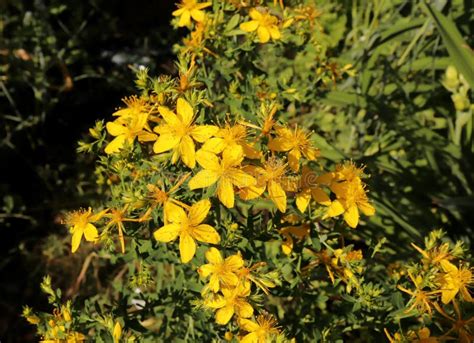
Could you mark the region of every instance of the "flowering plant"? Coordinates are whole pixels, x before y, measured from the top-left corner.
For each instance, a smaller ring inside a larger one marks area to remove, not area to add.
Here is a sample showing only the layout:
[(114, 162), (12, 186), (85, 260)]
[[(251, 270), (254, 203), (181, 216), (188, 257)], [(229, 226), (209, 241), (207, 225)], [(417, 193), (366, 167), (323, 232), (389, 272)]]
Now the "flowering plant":
[[(455, 338), (467, 342), (472, 338), (471, 319), (461, 318), (463, 309), (473, 301), (469, 289), (474, 281), (462, 245), (442, 241), (442, 231), (434, 231), (426, 240), (424, 249), (413, 245), (423, 258), (409, 265), (390, 265), (388, 278), (378, 276), (385, 261), (377, 256), (385, 249), (383, 241), (365, 242), (356, 230), (377, 213), (368, 190), (369, 170), (349, 160), (336, 163), (325, 157), (307, 106), (339, 81), (356, 73), (351, 65), (339, 65), (330, 59), (331, 32), (326, 33), (324, 16), (312, 1), (295, 1), (291, 4), (275, 1), (212, 1), (182, 0), (173, 14), (175, 27), (185, 27), (191, 31), (175, 49), (178, 56), (177, 77), (162, 75), (154, 78), (144, 66), (136, 69), (138, 93), (125, 98), (122, 105), (105, 124), (101, 120), (90, 130), (91, 140), (80, 143), (79, 151), (97, 154), (96, 183), (103, 197), (93, 208), (73, 210), (63, 218), (71, 234), (71, 253), (86, 255), (77, 287), (81, 288), (86, 274), (92, 274), (99, 284), (88, 289), (92, 294), (74, 308), (71, 302), (62, 305), (60, 292), (51, 289), (51, 280), (46, 278), (42, 285), (54, 307), (53, 315), (39, 314), (25, 307), (24, 317), (37, 328), (44, 341), (81, 342), (89, 335), (105, 341), (218, 341), (223, 339), (243, 342), (363, 340), (381, 334), (391, 341), (432, 341)], [(407, 318), (417, 318), (408, 331), (393, 332), (391, 325)], [(101, 294), (103, 283), (111, 285)], [(452, 321), (451, 329), (443, 320)]]

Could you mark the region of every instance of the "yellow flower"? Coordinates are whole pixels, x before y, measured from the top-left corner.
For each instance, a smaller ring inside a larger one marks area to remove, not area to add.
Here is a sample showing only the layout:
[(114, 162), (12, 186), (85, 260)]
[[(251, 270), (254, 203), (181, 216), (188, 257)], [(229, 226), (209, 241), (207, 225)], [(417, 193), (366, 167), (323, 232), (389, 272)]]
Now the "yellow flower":
[(184, 0), (177, 6), (180, 8), (171, 13), (174, 16), (180, 17), (178, 24), (179, 27), (187, 26), (191, 26), (191, 18), (198, 22), (202, 22), (205, 18), (205, 13), (201, 10), (210, 6), (211, 6), (211, 2), (198, 3), (198, 0)]
[(255, 186), (246, 187), (241, 190), (239, 194), (243, 200), (250, 200), (259, 197), (267, 188), (270, 198), (273, 202), (282, 213), (286, 212), (287, 199), (285, 190), (286, 182), (289, 181), (285, 178), (286, 170), (286, 165), (275, 159), (264, 162), (263, 167), (253, 166), (247, 166), (245, 170), (256, 177), (257, 181)]
[(290, 226), (282, 228), (279, 232), (284, 238), (282, 245), (282, 250), (285, 255), (290, 255), (293, 249), (293, 240), (292, 236), (296, 236), (298, 240), (301, 240), (308, 236), (310, 227), (307, 223), (299, 226)]
[(431, 336), (431, 332), (430, 332), (429, 328), (425, 327), (420, 329), (417, 332), (411, 331), (407, 335), (410, 342), (413, 343), (437, 343), (441, 341), (438, 338)]
[(77, 332), (71, 332), (67, 335), (66, 342), (69, 343), (80, 343), (85, 341), (86, 340), (86, 336), (81, 333)]
[(119, 321), (116, 321), (115, 325), (113, 329), (112, 335), (113, 337), (114, 343), (116, 343), (120, 342), (120, 339), (122, 335), (122, 327)]
[(432, 313), (433, 297), (441, 291), (424, 291), (422, 285), (422, 280), (421, 276), (414, 277), (409, 271), (408, 273), (409, 277), (415, 286), (415, 290), (413, 291), (407, 289), (399, 285), (398, 284), (397, 288), (404, 292), (408, 294), (412, 297), (409, 302), (412, 305), (404, 312), (409, 312), (415, 308), (421, 314), (426, 312), (430, 314)]
[(308, 166), (303, 166), (302, 173), (299, 184), (299, 188), (300, 190), (296, 196), (296, 202), (297, 208), (304, 213), (312, 197), (316, 202), (317, 202), (323, 205), (328, 206), (332, 203), (329, 197), (320, 187), (318, 177)]
[(239, 324), (242, 329), (248, 332), (239, 342), (244, 343), (259, 343), (274, 342), (275, 336), (279, 334), (279, 330), (276, 326), (276, 320), (272, 316), (267, 314), (263, 314), (258, 316), (255, 322), (248, 319), (240, 319)]
[(272, 288), (276, 286), (274, 281), (278, 278), (277, 274), (271, 272), (269, 273), (264, 273), (258, 269), (266, 266), (266, 262), (258, 262), (253, 265), (249, 267), (244, 267), (240, 269), (238, 275), (240, 280), (243, 280), (243, 283), (248, 283), (250, 288), (250, 282), (252, 282), (258, 287), (267, 295), (269, 294), (269, 288)]
[(126, 104), (127, 108), (122, 108), (113, 113), (113, 115), (123, 119), (136, 117), (141, 113), (149, 113), (149, 106), (145, 100), (134, 95), (121, 99)]
[(189, 103), (181, 97), (177, 101), (177, 115), (166, 107), (160, 106), (158, 110), (167, 124), (155, 127), (154, 131), (160, 134), (153, 147), (155, 153), (161, 153), (173, 149), (172, 162), (174, 165), (180, 156), (184, 164), (191, 168), (195, 168), (195, 149), (194, 140), (201, 143), (206, 141), (218, 131), (217, 126), (205, 125), (193, 125), (194, 117), (193, 109)]
[(227, 288), (222, 288), (222, 295), (213, 300), (205, 302), (206, 306), (214, 309), (218, 309), (216, 313), (216, 323), (223, 325), (227, 324), (235, 313), (241, 318), (248, 318), (252, 316), (254, 311), (251, 305), (247, 302), (246, 298), (250, 295), (250, 283), (247, 282), (238, 284), (237, 287), (231, 289)]
[(70, 226), (70, 231), (72, 234), (72, 247), (71, 249), (72, 253), (76, 252), (81, 242), (83, 235), (87, 241), (96, 241), (98, 238), (98, 231), (96, 227), (92, 224), (98, 221), (106, 214), (107, 210), (104, 210), (96, 214), (92, 214), (92, 210), (89, 206), (88, 211), (84, 210), (73, 211), (66, 216), (65, 223), (66, 225)]
[(209, 139), (202, 147), (203, 150), (218, 154), (222, 152), (225, 152), (234, 156), (244, 156), (253, 159), (261, 158), (261, 153), (252, 146), (246, 142), (247, 132), (245, 125), (238, 124), (233, 126), (227, 125), (223, 128), (219, 129), (214, 138)]
[(194, 256), (196, 249), (196, 245), (195, 240), (212, 244), (216, 244), (220, 241), (220, 237), (214, 228), (206, 224), (201, 224), (205, 219), (210, 209), (211, 205), (209, 200), (205, 199), (198, 202), (191, 206), (187, 214), (183, 209), (177, 206), (170, 211), (168, 219), (170, 223), (162, 227), (154, 232), (155, 239), (162, 242), (169, 242), (175, 240), (179, 235), (179, 248), (182, 263), (188, 263)]
[(155, 185), (149, 184), (147, 185), (147, 189), (149, 192), (148, 198), (151, 203), (150, 208), (137, 220), (140, 222), (148, 220), (152, 211), (158, 206), (163, 206), (164, 218), (164, 223), (168, 225), (168, 212), (173, 211), (173, 207), (180, 206), (185, 208), (188, 206), (175, 199), (171, 198), (171, 195), (178, 190), (181, 185), (187, 180), (191, 173), (187, 173), (180, 178), (174, 186), (167, 191), (163, 190), (164, 188), (163, 182), (159, 179), (159, 188)]
[(244, 266), (244, 262), (240, 254), (236, 254), (228, 257), (224, 260), (220, 252), (215, 248), (210, 248), (205, 255), (209, 263), (201, 266), (198, 270), (198, 272), (202, 277), (206, 277), (210, 276), (209, 283), (209, 288), (214, 292), (218, 292), (221, 287), (225, 287), (229, 288), (238, 285), (239, 279), (235, 273)]
[(266, 43), (272, 38), (273, 40), (277, 40), (281, 38), (281, 34), (277, 25), (278, 21), (277, 17), (270, 15), (268, 12), (262, 13), (257, 10), (258, 9), (252, 8), (249, 13), (249, 17), (253, 20), (240, 24), (240, 29), (246, 32), (250, 32), (257, 31), (257, 34), (261, 43)]
[(417, 332), (410, 330), (407, 335), (406, 339), (399, 333), (395, 333), (393, 337), (390, 334), (386, 328), (383, 329), (390, 343), (400, 343), (404, 342), (419, 343), (437, 343), (441, 341), (438, 338), (431, 336), (431, 331), (425, 327), (418, 330)]
[(454, 258), (449, 251), (449, 244), (447, 243), (442, 244), (439, 246), (424, 250), (419, 247), (413, 243), (411, 243), (412, 247), (416, 249), (421, 255), (422, 253), (423, 258), (422, 262), (425, 264), (431, 264), (435, 265), (444, 261), (448, 261)]
[(197, 161), (204, 169), (198, 172), (189, 182), (189, 186), (191, 190), (208, 187), (217, 182), (217, 195), (220, 201), (228, 208), (232, 208), (234, 205), (234, 186), (241, 187), (247, 187), (256, 184), (256, 180), (250, 175), (241, 170), (239, 167), (242, 161), (242, 157), (230, 156), (231, 154), (224, 153), (220, 162), (218, 158), (215, 154), (201, 150), (197, 154)]
[(125, 144), (132, 145), (134, 141), (138, 136), (141, 141), (147, 141), (154, 140), (156, 136), (144, 130), (148, 119), (148, 113), (139, 112), (134, 117), (120, 118), (112, 122), (108, 122), (106, 125), (107, 131), (115, 138), (106, 146), (105, 151), (108, 154), (113, 154), (121, 150)]
[(451, 322), (452, 327), (448, 331), (444, 333), (442, 337), (443, 341), (450, 340), (455, 340), (450, 334), (455, 333), (460, 343), (472, 343), (474, 340), (474, 335), (472, 331), (472, 326), (474, 322), (474, 317), (467, 319), (463, 319), (458, 303), (454, 299), (452, 303), (454, 310), (455, 315), (456, 313), (456, 318), (447, 314), (441, 307), (438, 303), (434, 303), (435, 308), (440, 314)]
[(294, 130), (284, 127), (278, 127), (276, 130), (277, 137), (271, 140), (268, 145), (269, 149), (273, 151), (288, 151), (288, 163), (290, 167), (294, 172), (298, 172), (300, 167), (299, 162), (302, 154), (307, 159), (311, 161), (316, 159), (320, 154), (319, 150), (313, 147), (309, 139), (310, 135), (300, 128), (295, 128)]
[(61, 308), (61, 313), (65, 321), (68, 322), (72, 321), (71, 313), (69, 307), (70, 306), (66, 306), (62, 305)]
[(474, 284), (474, 280), (472, 272), (470, 268), (464, 266), (460, 266), (459, 269), (453, 264), (446, 260), (442, 260), (440, 263), (444, 273), (441, 279), (441, 284), (442, 302), (445, 304), (451, 303), (458, 293), (461, 293), (462, 298), (466, 301), (470, 302), (474, 302), (472, 297), (469, 292), (468, 287)]
[(390, 343), (401, 343), (403, 342), (403, 338), (401, 334), (397, 332), (398, 333), (395, 333), (393, 337), (391, 336), (389, 331), (385, 328), (384, 327), (384, 332)]
[(346, 284), (346, 288), (349, 293), (351, 290), (352, 286), (359, 287), (359, 282), (351, 269), (352, 267), (350, 263), (360, 261), (362, 254), (357, 251), (352, 251), (345, 253), (343, 249), (338, 249), (334, 250), (324, 249), (319, 252), (315, 252), (309, 249), (305, 250), (316, 258), (302, 269), (306, 272), (321, 264), (324, 265), (333, 285), (336, 281), (335, 276), (339, 277)]
[(117, 227), (119, 240), (121, 245), (121, 252), (125, 254), (125, 244), (123, 232), (125, 231), (125, 228), (123, 222), (134, 222), (138, 221), (137, 219), (125, 218), (125, 214), (128, 208), (128, 205), (124, 205), (126, 206), (121, 210), (117, 209), (110, 209), (109, 213), (105, 214), (105, 217), (109, 218), (109, 222), (106, 224), (105, 229), (107, 230), (115, 225)]
[(361, 181), (357, 178), (352, 181), (339, 182), (331, 184), (331, 190), (337, 195), (337, 200), (333, 201), (329, 207), (326, 214), (323, 218), (334, 217), (344, 214), (344, 219), (351, 228), (355, 228), (358, 224), (359, 220), (359, 208), (366, 216), (371, 216), (375, 214), (375, 210), (368, 200), (364, 187)]
[(362, 177), (364, 172), (364, 167), (360, 168), (359, 168), (351, 161), (347, 161), (342, 164), (338, 164), (335, 169), (335, 173), (331, 173), (332, 175), (332, 181), (347, 181), (351, 182)]
[(33, 312), (31, 308), (27, 306), (26, 305), (23, 309), (22, 317), (23, 317), (31, 324), (36, 325), (40, 323), (41, 321), (41, 319), (35, 314)]

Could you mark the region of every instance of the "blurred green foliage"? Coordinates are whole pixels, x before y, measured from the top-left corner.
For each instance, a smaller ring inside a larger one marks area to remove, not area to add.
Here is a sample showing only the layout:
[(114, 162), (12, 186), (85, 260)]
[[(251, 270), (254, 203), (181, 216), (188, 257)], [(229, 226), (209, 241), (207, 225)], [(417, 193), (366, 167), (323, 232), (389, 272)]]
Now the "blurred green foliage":
[[(468, 76), (462, 81), (450, 65), (459, 71), (464, 70), (472, 75), (473, 55), (467, 46), (472, 46), (472, 20), (474, 13), (468, 1), (442, 1), (427, 3), (420, 1), (395, 1), (391, 2), (363, 1), (359, 2), (346, 2), (345, 10), (349, 23), (339, 59), (343, 61), (353, 61), (357, 72), (357, 76), (339, 85), (338, 89), (327, 94), (324, 101), (329, 107), (321, 107), (314, 123), (324, 132), (324, 138), (339, 154), (337, 158), (348, 157), (367, 165), (367, 170), (372, 176), (372, 196), (375, 200), (379, 215), (362, 231), (369, 237), (385, 236), (394, 243), (392, 247), (400, 254), (400, 239), (414, 239), (426, 235), (427, 230), (442, 227), (453, 237), (471, 243), (474, 219), (472, 215), (474, 183), (473, 174), (473, 108), (471, 103)], [(454, 56), (446, 37), (456, 37), (456, 47), (463, 51), (463, 57)], [(440, 23), (432, 14), (444, 18)], [(463, 42), (460, 37), (469, 39)]]

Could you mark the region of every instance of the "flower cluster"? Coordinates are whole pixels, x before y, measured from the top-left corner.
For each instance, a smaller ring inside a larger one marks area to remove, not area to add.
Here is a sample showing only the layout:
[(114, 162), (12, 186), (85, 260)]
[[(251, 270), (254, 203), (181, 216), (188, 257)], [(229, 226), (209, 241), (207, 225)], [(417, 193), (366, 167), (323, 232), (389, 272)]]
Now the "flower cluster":
[(265, 342), (274, 339), (280, 333), (273, 318), (267, 314), (262, 314), (257, 316), (256, 322), (249, 319), (254, 316), (254, 309), (251, 304), (249, 299), (251, 295), (252, 285), (258, 287), (267, 294), (269, 288), (275, 287), (275, 283), (272, 280), (271, 274), (261, 274), (260, 269), (265, 265), (259, 262), (253, 266), (247, 267), (240, 253), (228, 256), (224, 259), (220, 251), (215, 248), (211, 248), (204, 254), (208, 263), (199, 267), (198, 272), (201, 277), (209, 280), (208, 284), (202, 289), (203, 305), (204, 307), (215, 311), (215, 320), (217, 324), (226, 325), (233, 317), (241, 329), (249, 332), (238, 340), (244, 342)]
[[(197, 112), (185, 98), (177, 97), (174, 111), (168, 107), (156, 103), (154, 98), (145, 99), (133, 96), (125, 101), (127, 107), (114, 113), (118, 118), (106, 124), (107, 132), (115, 138), (105, 147), (105, 152), (110, 155), (117, 154), (126, 147), (133, 149), (133, 139), (129, 141), (117, 130), (117, 126), (128, 132), (132, 132), (146, 150), (148, 142), (154, 143), (148, 149), (152, 153), (168, 157), (170, 164), (174, 165), (181, 161), (183, 165), (193, 171), (199, 169), (194, 175), (187, 174), (169, 191), (176, 192), (187, 185), (190, 190), (212, 188), (220, 202), (229, 209), (234, 207), (237, 197), (244, 201), (254, 201), (262, 197), (270, 200), (280, 212), (286, 213), (290, 198), (295, 198), (294, 204), (300, 212), (305, 212), (312, 201), (327, 208), (322, 219), (342, 215), (349, 226), (355, 228), (359, 221), (359, 210), (370, 217), (375, 211), (367, 197), (364, 184), (361, 180), (363, 172), (352, 163), (338, 164), (334, 172), (318, 173), (312, 169), (309, 163), (316, 160), (320, 154), (311, 141), (311, 134), (302, 128), (279, 124), (274, 119), (275, 111), (266, 114), (262, 124), (242, 121), (234, 124), (227, 123), (223, 126), (208, 124), (196, 124)], [(219, 242), (219, 234), (207, 225), (201, 224), (210, 208), (210, 202), (205, 199), (191, 206), (170, 198), (168, 193), (150, 183), (148, 188), (154, 201), (150, 203), (142, 216), (137, 218), (125, 218), (128, 209), (106, 209), (94, 214), (83, 210), (70, 213), (65, 222), (70, 225), (73, 236), (73, 253), (77, 250), (83, 236), (89, 241), (96, 241), (99, 237), (94, 223), (104, 217), (110, 219), (106, 225), (105, 236), (111, 227), (116, 226), (123, 252), (125, 251), (123, 234), (125, 230), (123, 222), (143, 221), (148, 218), (151, 211), (159, 205), (164, 207), (164, 221), (166, 225), (155, 233), (155, 239), (166, 243), (179, 237), (182, 262), (188, 262), (194, 256), (195, 240), (215, 244)], [(131, 127), (141, 120), (140, 130)], [(191, 214), (198, 209), (204, 212), (197, 215)], [(199, 228), (205, 228), (207, 233), (199, 232)], [(189, 210), (187, 215), (184, 209)]]
[[(123, 107), (116, 110), (108, 122), (99, 122), (89, 132), (94, 141), (80, 144), (81, 151), (90, 151), (100, 155), (96, 170), (97, 188), (104, 197), (99, 206), (71, 211), (63, 217), (71, 235), (71, 250), (78, 259), (88, 252), (76, 284), (78, 288), (91, 267), (99, 280), (101, 275), (91, 258), (105, 269), (118, 265), (114, 275), (115, 297), (111, 300), (123, 304), (124, 326), (108, 314), (100, 316), (102, 325), (116, 342), (124, 332), (137, 328), (159, 333), (164, 340), (172, 340), (172, 332), (182, 330), (172, 314), (192, 324), (194, 320), (187, 310), (196, 302), (196, 294), (201, 293), (200, 308), (214, 315), (214, 322), (195, 321), (202, 335), (191, 338), (205, 340), (211, 337), (202, 333), (203, 326), (219, 336), (223, 329), (243, 342), (281, 341), (286, 339), (276, 323), (281, 320), (280, 311), (292, 296), (292, 291), (314, 293), (319, 283), (352, 296), (368, 297), (364, 293), (379, 294), (363, 285), (364, 262), (361, 250), (351, 245), (334, 248), (344, 232), (349, 233), (360, 224), (360, 213), (370, 217), (376, 212), (368, 198), (363, 170), (351, 162), (332, 164), (320, 150), (316, 127), (307, 123), (305, 109), (297, 107), (315, 97), (309, 90), (312, 81), (305, 80), (306, 95), (285, 84), (285, 79), (269, 81), (254, 60), (254, 52), (284, 43), (294, 22), (295, 30), (310, 30), (317, 15), (307, 8), (286, 9), (282, 4), (248, 7), (245, 2), (199, 2), (195, 0), (183, 0), (173, 14), (175, 26), (193, 29), (178, 50), (177, 77), (150, 77), (146, 68), (137, 68), (137, 83), (140, 93), (125, 98)], [(226, 36), (236, 45), (246, 66), (232, 74), (218, 74), (235, 62), (216, 68), (211, 76), (206, 73), (225, 53), (215, 32), (225, 25)], [(319, 69), (324, 62), (314, 57), (315, 50), (309, 49), (313, 82), (323, 82)], [(79, 249), (83, 239), (101, 246), (100, 252)], [(225, 24), (221, 18), (232, 13), (234, 18)], [(127, 272), (129, 282), (121, 286), (119, 282)], [(241, 72), (248, 69), (254, 73), (247, 77)], [(293, 31), (292, 42), (300, 44)]]
[(23, 311), (23, 317), (30, 323), (37, 326), (38, 332), (42, 337), (41, 342), (49, 343), (62, 342), (78, 343), (86, 341), (86, 336), (74, 329), (75, 320), (72, 314), (70, 300), (65, 304), (58, 303), (58, 294), (51, 288), (51, 280), (49, 277), (45, 277), (41, 285), (41, 290), (49, 296), (49, 302), (55, 305), (52, 314), (42, 315), (35, 314), (32, 309), (26, 306)]
[[(472, 328), (474, 317), (462, 319), (461, 306), (474, 302), (473, 298), (469, 289), (474, 286), (473, 270), (466, 261), (462, 259), (463, 249), (460, 243), (453, 245), (447, 242), (439, 242), (443, 237), (444, 233), (440, 230), (432, 232), (425, 240), (425, 248), (423, 249), (414, 244), (411, 245), (421, 254), (421, 261), (405, 268), (409, 283), (400, 284), (396, 287), (404, 293), (409, 295), (410, 299), (404, 312), (407, 315), (419, 316), (422, 322), (428, 323), (440, 320), (442, 324), (435, 329), (443, 328), (439, 335), (433, 336), (434, 328), (422, 327), (417, 333), (412, 330), (405, 335), (397, 332), (393, 337), (386, 331), (387, 336), (391, 342), (403, 342), (407, 341), (414, 342), (423, 338), (423, 342), (439, 342), (449, 340), (456, 340), (460, 342), (472, 342), (474, 338)], [(447, 319), (448, 325), (444, 324)]]

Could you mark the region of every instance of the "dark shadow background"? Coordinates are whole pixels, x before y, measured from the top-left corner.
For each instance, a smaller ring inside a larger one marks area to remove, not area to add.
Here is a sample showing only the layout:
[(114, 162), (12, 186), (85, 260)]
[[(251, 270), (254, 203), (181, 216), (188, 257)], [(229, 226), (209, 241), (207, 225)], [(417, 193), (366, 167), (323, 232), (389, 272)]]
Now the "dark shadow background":
[(170, 47), (180, 38), (169, 24), (175, 1), (159, 0), (152, 1), (144, 0), (125, 1), (115, 0), (72, 0), (68, 1), (42, 0), (0, 0), (0, 267), (0, 342), (25, 342), (34, 340), (33, 327), (20, 317), (24, 304), (40, 310), (48, 310), (46, 298), (40, 295), (39, 284), (46, 270), (48, 252), (43, 251), (46, 238), (52, 233), (67, 236), (67, 230), (60, 224), (59, 213), (63, 210), (87, 205), (94, 196), (93, 158), (76, 154), (77, 143), (99, 119), (107, 119), (119, 104), (121, 98), (134, 92), (134, 74), (131, 68), (143, 65), (149, 67), (152, 74), (173, 73), (173, 54)]

